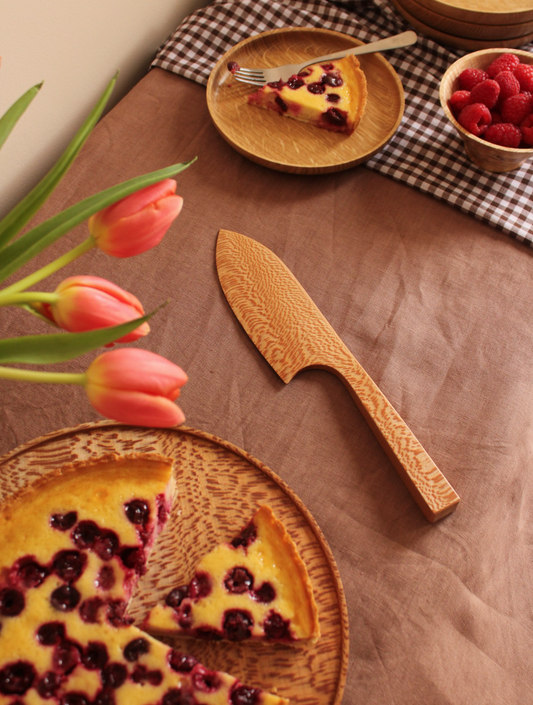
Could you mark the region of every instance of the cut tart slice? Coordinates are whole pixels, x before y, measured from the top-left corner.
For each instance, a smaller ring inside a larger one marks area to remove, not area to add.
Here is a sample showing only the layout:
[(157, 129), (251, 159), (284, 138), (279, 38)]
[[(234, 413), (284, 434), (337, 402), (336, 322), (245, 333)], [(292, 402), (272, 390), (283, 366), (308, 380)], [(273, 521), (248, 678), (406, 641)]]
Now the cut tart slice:
[(189, 585), (177, 586), (168, 593), (165, 604), (155, 605), (142, 626), (151, 633), (169, 635), (180, 633), (197, 637), (241, 641), (247, 639), (261, 639), (275, 641), (316, 640), (320, 634), (317, 608), (307, 570), (293, 541), (270, 507), (263, 505), (250, 521), (232, 541), (220, 544), (202, 558)]
[(0, 705), (274, 705), (286, 705), (287, 700), (244, 685), (228, 674), (207, 669), (193, 658), (176, 651), (131, 625), (125, 610), (136, 580), (146, 569), (148, 555), (170, 512), (175, 487), (170, 459), (148, 453), (120, 457), (112, 456), (67, 466), (29, 487), (0, 508), (0, 675)]
[(272, 110), (282, 115), (288, 116), (330, 131), (351, 135), (359, 124), (365, 109), (367, 97), (367, 88), (366, 79), (357, 57), (351, 55), (326, 63), (309, 66), (300, 73), (289, 78), (287, 82), (281, 81), (268, 83), (257, 91), (248, 96), (248, 104)]

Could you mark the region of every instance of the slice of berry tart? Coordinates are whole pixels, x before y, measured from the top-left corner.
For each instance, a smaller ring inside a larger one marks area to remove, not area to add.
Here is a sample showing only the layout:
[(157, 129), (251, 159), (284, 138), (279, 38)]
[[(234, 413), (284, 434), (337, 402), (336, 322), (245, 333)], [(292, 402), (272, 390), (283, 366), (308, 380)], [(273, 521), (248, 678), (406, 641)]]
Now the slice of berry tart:
[(175, 587), (167, 595), (165, 604), (155, 605), (142, 626), (151, 633), (169, 635), (180, 633), (197, 637), (240, 641), (248, 639), (260, 639), (273, 641), (316, 640), (320, 634), (317, 608), (307, 570), (293, 541), (270, 507), (263, 505), (233, 540), (218, 545), (201, 559), (189, 584)]
[(244, 685), (230, 675), (208, 669), (194, 659), (167, 646), (130, 624), (125, 610), (138, 576), (145, 572), (148, 555), (169, 514), (175, 489), (171, 460), (151, 453), (126, 456), (110, 456), (65, 467), (19, 493), (0, 509), (0, 705), (244, 705), (286, 705), (287, 700)]
[(268, 83), (252, 94), (248, 96), (248, 104), (272, 110), (282, 115), (296, 119), (330, 131), (350, 135), (354, 132), (364, 113), (367, 97), (367, 88), (366, 79), (356, 56), (349, 56), (323, 64), (310, 65), (299, 74), (291, 76), (287, 82), (281, 81)]

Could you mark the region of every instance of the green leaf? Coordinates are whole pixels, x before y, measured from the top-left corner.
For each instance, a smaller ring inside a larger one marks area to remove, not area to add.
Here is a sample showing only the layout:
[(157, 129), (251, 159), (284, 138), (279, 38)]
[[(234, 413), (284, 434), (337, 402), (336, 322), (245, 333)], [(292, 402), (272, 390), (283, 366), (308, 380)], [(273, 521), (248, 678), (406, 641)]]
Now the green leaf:
[(89, 197), (65, 210), (24, 234), (20, 238), (0, 251), (0, 283), (40, 252), (76, 226), (98, 211), (142, 188), (182, 172), (196, 160), (195, 158), (189, 162), (176, 164), (151, 173), (139, 176)]
[(4, 248), (9, 241), (25, 226), (47, 199), (67, 172), (102, 114), (116, 82), (117, 74), (115, 74), (97, 103), (65, 151), (53, 167), (29, 194), (10, 211), (0, 222), (0, 249)]
[(116, 326), (104, 328), (82, 333), (58, 333), (43, 335), (28, 336), (6, 339), (0, 339), (0, 363), (52, 364), (61, 362), (75, 358), (91, 350), (98, 348), (114, 341), (130, 332), (149, 319), (156, 311), (127, 323)]
[(0, 119), (0, 148), (1, 148), (17, 122), (39, 91), (43, 83), (41, 83), (34, 86), (24, 93), (6, 112)]

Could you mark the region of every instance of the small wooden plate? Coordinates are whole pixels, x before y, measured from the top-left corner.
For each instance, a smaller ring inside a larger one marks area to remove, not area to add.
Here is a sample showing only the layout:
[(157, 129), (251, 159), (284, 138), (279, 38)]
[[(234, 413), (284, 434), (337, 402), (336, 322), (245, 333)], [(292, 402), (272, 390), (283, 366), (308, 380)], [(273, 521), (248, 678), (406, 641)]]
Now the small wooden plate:
[(357, 39), (338, 32), (313, 28), (290, 28), (269, 31), (241, 41), (218, 61), (209, 78), (207, 89), (207, 102), (209, 111), (217, 129), (226, 141), (241, 154), (258, 163), (279, 171), (306, 174), (328, 173), (343, 170), (365, 162), (385, 145), (397, 130), (404, 112), (404, 92), (399, 77), (386, 59), (379, 53), (358, 57), (367, 80), (368, 99), (364, 115), (354, 134), (350, 136), (333, 133), (277, 114), (272, 111), (248, 105), (246, 97), (257, 89), (253, 86), (236, 81), (226, 67), (231, 60), (244, 67), (271, 67), (300, 61), (364, 44)]
[(392, 3), (404, 18), (420, 33), (434, 40), (443, 45), (472, 51), (493, 48), (515, 48), (523, 46), (533, 40), (533, 32), (525, 36), (514, 38), (485, 40), (460, 37), (453, 34), (449, 34), (426, 24), (415, 17), (407, 10), (402, 0), (391, 0)]
[(516, 24), (533, 20), (533, 8), (531, 0), (417, 0), (420, 4), (440, 14), (459, 20), (475, 23), (498, 25)]
[(526, 22), (496, 25), (479, 22), (469, 22), (448, 17), (427, 8), (418, 0), (398, 0), (403, 8), (415, 18), (433, 28), (448, 34), (469, 39), (490, 41), (519, 38), (520, 39), (533, 33), (533, 19)]
[(21, 487), (63, 464), (110, 453), (155, 452), (175, 458), (178, 495), (174, 510), (151, 555), (147, 573), (139, 583), (128, 612), (139, 622), (156, 601), (162, 600), (172, 586), (187, 582), (193, 575), (194, 567), (203, 554), (234, 535), (261, 504), (269, 504), (293, 538), (308, 569), (319, 611), (321, 636), (316, 645), (211, 642), (186, 638), (163, 640), (199, 659), (205, 666), (227, 671), (247, 684), (273, 691), (299, 705), (340, 705), (345, 687), (348, 653), (348, 615), (341, 581), (334, 559), (321, 531), (310, 513), (290, 488), (265, 465), (234, 445), (204, 432), (189, 428), (161, 429), (136, 428), (107, 421), (82, 425), (43, 436), (12, 451), (0, 459), (0, 501)]

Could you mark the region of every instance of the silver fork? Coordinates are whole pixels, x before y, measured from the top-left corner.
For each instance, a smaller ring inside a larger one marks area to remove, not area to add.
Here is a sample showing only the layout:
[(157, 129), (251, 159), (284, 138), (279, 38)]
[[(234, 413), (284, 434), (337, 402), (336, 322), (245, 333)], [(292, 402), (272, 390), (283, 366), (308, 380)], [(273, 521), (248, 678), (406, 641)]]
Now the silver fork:
[(397, 35), (339, 52), (310, 59), (298, 64), (289, 64), (273, 68), (247, 68), (239, 67), (232, 72), (236, 80), (258, 86), (281, 80), (286, 81), (293, 75), (298, 73), (308, 66), (315, 64), (342, 58), (348, 55), (358, 55), (379, 52), (412, 45), (417, 41), (417, 34), (413, 31), (407, 31)]

